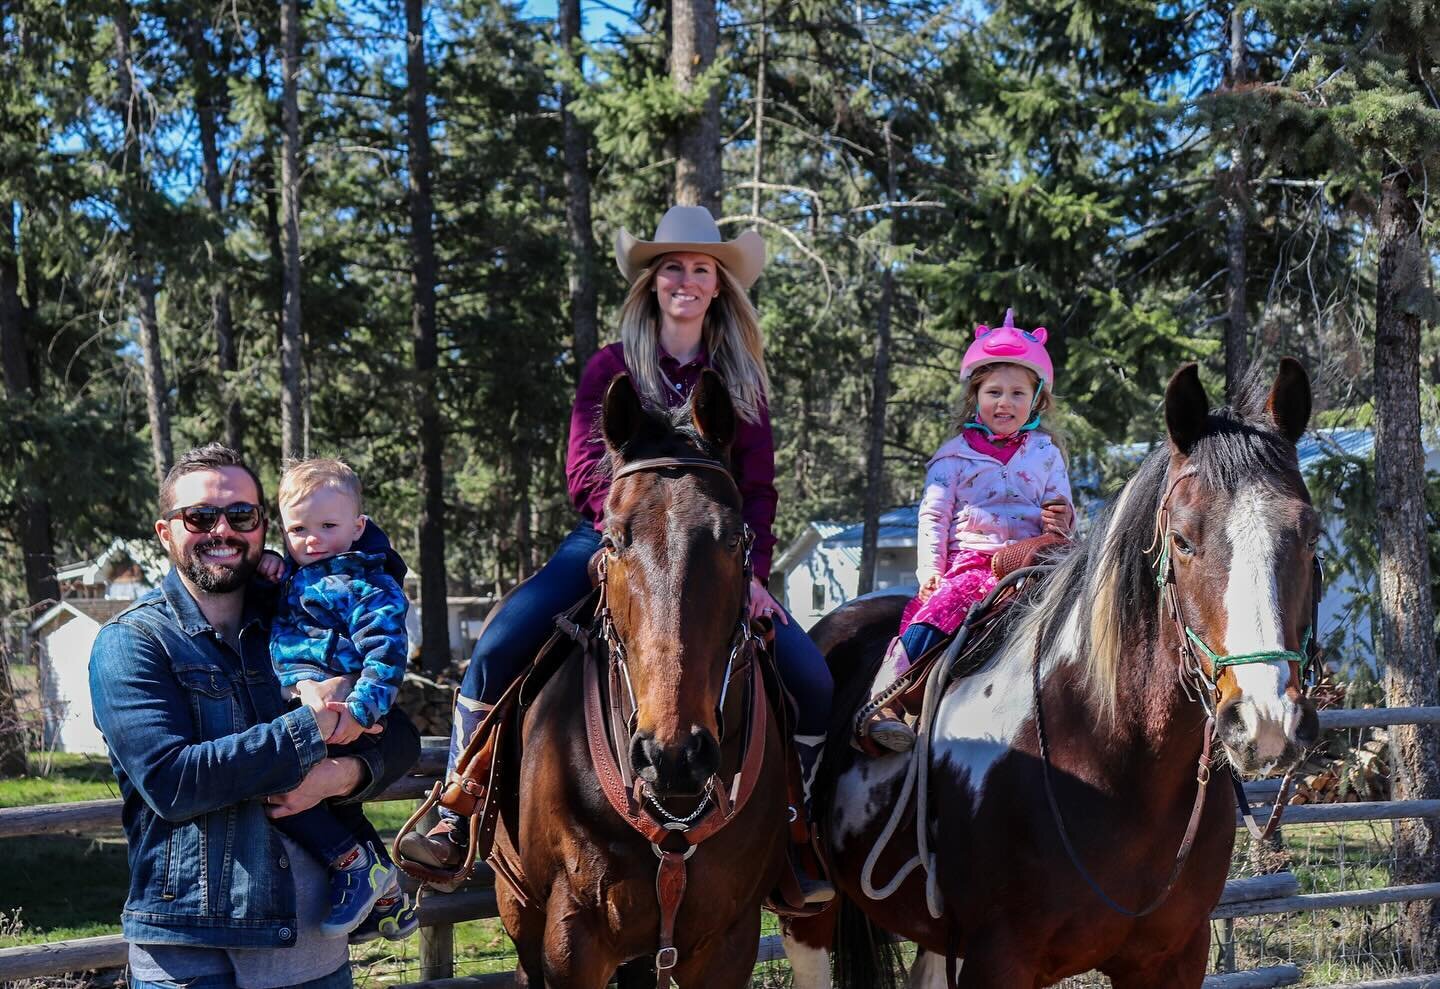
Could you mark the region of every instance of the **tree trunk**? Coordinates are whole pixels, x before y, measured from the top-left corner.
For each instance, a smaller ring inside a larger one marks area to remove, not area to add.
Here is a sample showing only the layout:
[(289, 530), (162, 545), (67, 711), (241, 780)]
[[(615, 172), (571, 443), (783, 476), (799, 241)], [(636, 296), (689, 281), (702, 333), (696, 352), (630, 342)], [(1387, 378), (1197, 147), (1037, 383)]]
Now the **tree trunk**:
[[(566, 214), (571, 253), (569, 288), (574, 350), (578, 375), (598, 347), (597, 300), (590, 183), (588, 159), (589, 133), (569, 109), (575, 95), (568, 85), (561, 85), (561, 99), (566, 190), (567, 194)], [(558, 18), (561, 47), (576, 57), (577, 67), (583, 67), (583, 61), (575, 46), (581, 35), (580, 0), (558, 0)]]
[(763, 173), (763, 137), (766, 83), (768, 27), (765, 0), (761, 0), (759, 11), (757, 67), (755, 85), (754, 135), (752, 169), (752, 215), (759, 218), (761, 209), (761, 185)]
[[(1403, 170), (1383, 180), (1379, 225), (1380, 253), (1378, 269), (1375, 356), (1375, 436), (1381, 608), (1381, 657), (1384, 664), (1387, 702), (1391, 706), (1440, 705), (1440, 671), (1436, 661), (1424, 497), (1425, 479), (1419, 401), (1420, 316), (1401, 307), (1400, 299), (1420, 288), (1427, 267), (1419, 235), (1421, 215), (1411, 192), (1411, 175)], [(1394, 800), (1440, 799), (1440, 728), (1398, 725), (1391, 730)], [(1394, 824), (1396, 867), (1391, 883), (1440, 882), (1440, 822), (1419, 818)], [(1433, 971), (1440, 939), (1440, 900), (1407, 905), (1406, 930), (1412, 951), (1411, 966), (1417, 971)]]
[[(1243, 124), (1237, 126), (1232, 137), (1231, 166), (1223, 181), (1226, 216), (1228, 267), (1227, 291), (1228, 318), (1224, 341), (1227, 401), (1234, 403), (1247, 366), (1248, 316), (1246, 301), (1247, 262), (1246, 235), (1250, 199), (1248, 181), (1249, 159), (1248, 136)], [(1244, 9), (1236, 5), (1229, 16), (1230, 54), (1230, 85), (1232, 92), (1239, 92), (1247, 77)]]
[[(894, 291), (894, 262), (888, 249), (884, 259), (881, 293), (876, 316), (876, 335), (866, 469), (860, 568), (857, 593), (862, 595), (874, 590), (881, 500), (884, 490), (884, 459), (890, 364), (891, 320)], [(891, 122), (887, 120), (883, 131), (886, 148), (888, 213), (890, 220), (888, 244), (892, 249), (897, 242), (896, 221), (893, 204), (898, 201), (895, 160)]]
[[(676, 158), (675, 200), (679, 205), (705, 205), (718, 219), (721, 209), (722, 185), (719, 111), (720, 93), (716, 86), (709, 92), (702, 113), (676, 137)], [(714, 62), (718, 37), (718, 22), (715, 0), (671, 0), (671, 24), (670, 72), (673, 81), (680, 92), (691, 93), (697, 77)]]
[(416, 376), (416, 407), (420, 422), (420, 474), (421, 507), (419, 533), (422, 623), (421, 663), (426, 673), (440, 673), (450, 662), (444, 520), (443, 431), (437, 396), (436, 260), (432, 226), (431, 146), (428, 130), (428, 70), (425, 57), (423, 0), (406, 0), (407, 46), (407, 102), (409, 150), (409, 201), (412, 229), (412, 330)]
[(283, 458), (298, 458), (304, 455), (304, 407), (302, 390), (301, 270), (299, 220), (299, 153), (300, 137), (298, 99), (300, 32), (298, 0), (282, 0), (280, 19), (283, 56), (282, 111), (281, 205), (283, 240), (283, 304), (281, 351), (281, 425)]
[[(0, 360), (7, 397), (13, 402), (38, 402), (39, 385), (31, 372), (27, 342), (28, 309), (20, 295), (19, 249), (13, 238), (22, 225), (18, 208), (13, 205), (6, 212), (4, 228), (0, 233)], [(28, 604), (59, 599), (49, 502), (44, 492), (33, 480), (33, 464), (21, 463), (17, 465), (16, 530), (13, 534), (22, 552)]]
[(28, 774), (27, 751), (28, 747), (27, 724), (20, 718), (16, 692), (11, 675), (7, 643), (0, 639), (0, 779), (21, 777)]
[(151, 436), (152, 465), (158, 489), (174, 460), (167, 400), (167, 389), (156, 309), (156, 290), (151, 269), (142, 259), (134, 277), (139, 307), (142, 358), (145, 366), (146, 396), (147, 412)]
[(135, 91), (132, 28), (128, 3), (122, 1), (115, 6), (119, 107), (124, 123), (123, 181), (131, 236), (132, 275), (139, 310), (141, 352), (145, 373), (147, 415), (151, 436), (152, 468), (159, 486), (173, 461), (166, 383), (155, 302), (156, 292), (153, 269), (149, 260), (146, 166), (143, 149), (145, 113)]
[(237, 451), (243, 450), (244, 419), (241, 405), (236, 394), (237, 351), (231, 303), (227, 279), (229, 268), (225, 239), (225, 221), (223, 201), (223, 182), (219, 168), (218, 123), (220, 98), (203, 33), (204, 27), (198, 18), (191, 17), (187, 24), (186, 36), (195, 88), (195, 104), (201, 148), (202, 177), (207, 201), (215, 222), (213, 239), (208, 245), (209, 276), (213, 279), (211, 291), (211, 309), (216, 338), (217, 368), (221, 380), (222, 408), (221, 415), (226, 445)]
[(530, 577), (533, 555), (533, 542), (530, 524), (533, 512), (532, 508), (531, 487), (533, 475), (532, 448), (528, 435), (521, 442), (516, 452), (515, 476), (515, 495), (513, 516), (516, 569), (516, 583)]

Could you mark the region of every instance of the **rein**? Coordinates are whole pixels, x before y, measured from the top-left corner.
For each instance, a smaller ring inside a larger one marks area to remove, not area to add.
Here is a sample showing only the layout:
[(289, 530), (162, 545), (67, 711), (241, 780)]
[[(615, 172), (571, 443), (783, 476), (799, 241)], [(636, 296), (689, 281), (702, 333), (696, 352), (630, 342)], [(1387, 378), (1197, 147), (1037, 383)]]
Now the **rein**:
[[(601, 790), (610, 806), (634, 831), (647, 840), (658, 859), (656, 890), (660, 916), (659, 945), (654, 959), (659, 989), (667, 989), (680, 956), (674, 942), (675, 921), (687, 887), (687, 862), (700, 844), (730, 823), (751, 797), (762, 772), (769, 713), (759, 669), (752, 664), (748, 702), (748, 726), (741, 764), (728, 786), (716, 774), (708, 780), (695, 811), (682, 817), (668, 810), (645, 781), (637, 777), (630, 783), (630, 766), (613, 751), (601, 708), (598, 655), (585, 664), (584, 689), (588, 747)], [(724, 741), (723, 711), (737, 658), (752, 654), (757, 644), (749, 619), (753, 533), (747, 524), (744, 529), (743, 591), (740, 612), (730, 645), (718, 709), (722, 746)], [(609, 661), (611, 687), (624, 683), (633, 712), (637, 711), (624, 642), (615, 626), (608, 599), (608, 554), (601, 556), (598, 568), (600, 596), (596, 616)], [(706, 458), (668, 457), (644, 459), (625, 464), (614, 473), (614, 480), (645, 471), (680, 469), (715, 470), (734, 480), (730, 471), (722, 462)], [(632, 713), (627, 726), (633, 735), (636, 712)]]
[[(1037, 634), (1032, 670), (1033, 692), (1046, 798), (1065, 851), (1081, 877), (1107, 908), (1134, 920), (1152, 913), (1168, 899), (1176, 884), (1195, 842), (1211, 775), (1211, 755), (1219, 693), (1217, 681), (1223, 668), (1253, 663), (1284, 661), (1298, 665), (1306, 694), (1316, 670), (1317, 649), (1312, 639), (1320, 602), (1323, 572), (1320, 556), (1314, 560), (1310, 626), (1306, 630), (1299, 650), (1269, 650), (1223, 655), (1215, 653), (1184, 620), (1180, 609), (1169, 539), (1169, 499), (1180, 482), (1196, 474), (1193, 468), (1180, 472), (1169, 484), (1157, 511), (1154, 539), (1146, 554), (1158, 549), (1156, 583), (1166, 601), (1179, 643), (1181, 658), (1178, 675), (1186, 696), (1201, 703), (1207, 714), (1197, 768), (1197, 794), (1168, 880), (1153, 900), (1141, 909), (1131, 910), (1120, 905), (1102, 889), (1084, 866), (1066, 828), (1054, 790), (1048, 740), (1045, 728), (1040, 676), (1040, 645), (1042, 636)], [(1265, 840), (1277, 829), (1298, 763), (1286, 773), (1269, 818), (1263, 829), (1255, 823), (1241, 780), (1230, 766), (1230, 775), (1241, 815), (1255, 840)], [(1208, 672), (1197, 653), (1196, 646), (1211, 663)]]

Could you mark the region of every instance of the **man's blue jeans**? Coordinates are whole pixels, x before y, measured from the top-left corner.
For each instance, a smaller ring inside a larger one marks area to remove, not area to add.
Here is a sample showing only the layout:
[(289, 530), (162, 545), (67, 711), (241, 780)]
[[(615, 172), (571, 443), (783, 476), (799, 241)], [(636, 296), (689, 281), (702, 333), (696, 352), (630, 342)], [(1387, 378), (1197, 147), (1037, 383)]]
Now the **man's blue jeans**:
[[(149, 982), (131, 978), (127, 981), (130, 989), (237, 989), (234, 972), (217, 974), (205, 975), (183, 980), (173, 981)], [(289, 989), (352, 989), (351, 965), (347, 962), (331, 974), (318, 979), (299, 984)]]

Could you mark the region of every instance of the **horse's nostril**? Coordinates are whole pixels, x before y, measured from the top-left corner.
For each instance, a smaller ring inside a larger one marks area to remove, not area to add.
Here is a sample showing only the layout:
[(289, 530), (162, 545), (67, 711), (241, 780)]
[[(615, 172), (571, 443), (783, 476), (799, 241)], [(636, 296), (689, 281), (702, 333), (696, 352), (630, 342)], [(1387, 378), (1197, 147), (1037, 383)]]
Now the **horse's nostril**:
[(647, 732), (637, 732), (631, 737), (630, 748), (630, 759), (633, 770), (639, 775), (645, 775), (648, 770), (653, 776), (653, 770), (662, 754), (660, 748), (655, 742), (652, 735)]

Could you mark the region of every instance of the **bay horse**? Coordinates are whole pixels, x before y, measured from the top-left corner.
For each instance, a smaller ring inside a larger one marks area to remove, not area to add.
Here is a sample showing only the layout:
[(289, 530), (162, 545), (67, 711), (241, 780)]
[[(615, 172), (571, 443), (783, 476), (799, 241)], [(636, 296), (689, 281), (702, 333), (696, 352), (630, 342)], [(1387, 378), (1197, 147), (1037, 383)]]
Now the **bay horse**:
[[(1294, 451), (1312, 409), (1309, 379), (1298, 363), (1286, 357), (1272, 383), (1253, 379), (1237, 407), (1211, 411), (1193, 363), (1175, 373), (1164, 396), (1167, 442), (1144, 461), (1089, 538), (1009, 607), (976, 671), (955, 683), (934, 709), (928, 766), (928, 813), (923, 837), (916, 829), (914, 811), (867, 871), (867, 860), (902, 793), (910, 755), (864, 756), (846, 743), (905, 600), (898, 596), (857, 601), (827, 616), (812, 632), (844, 689), (822, 779), (824, 842), (847, 908), (924, 949), (909, 985), (1033, 989), (1096, 968), (1118, 989), (1194, 989), (1203, 983), (1209, 944), (1208, 917), (1223, 890), (1235, 835), (1236, 803), (1229, 781), (1208, 787), (1211, 733), (1236, 771), (1252, 775), (1295, 763), (1318, 736), (1318, 719), (1300, 683), (1318, 578), (1314, 576), (1318, 524)], [(860, 932), (842, 923), (835, 966), (841, 986), (894, 985), (893, 955), (861, 918)], [(801, 921), (786, 942), (806, 974), (796, 987), (829, 986), (828, 965)], [(887, 898), (880, 895), (922, 852), (922, 837), (930, 851)]]
[[(517, 985), (601, 989), (619, 969), (621, 986), (668, 984), (671, 977), (683, 988), (747, 986), (757, 953), (762, 900), (774, 889), (787, 856), (787, 806), (782, 741), (774, 719), (764, 720), (764, 693), (738, 699), (761, 709), (730, 719), (738, 688), (724, 704), (728, 678), (749, 639), (749, 532), (742, 519), (740, 494), (726, 465), (737, 416), (720, 376), (706, 370), (686, 406), (669, 413), (645, 408), (628, 376), (618, 376), (606, 390), (601, 421), (611, 475), (602, 548), (593, 566), (602, 582), (600, 628), (609, 650), (562, 664), (523, 713), (518, 793), (502, 809), (496, 851), (519, 866), (520, 882), (496, 882), (499, 913), (518, 951)], [(587, 717), (587, 676), (609, 684), (604, 708), (630, 712), (610, 722), (620, 754), (596, 758), (606, 730)], [(664, 917), (662, 899), (675, 909)]]

